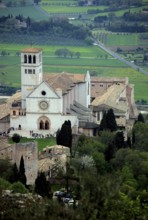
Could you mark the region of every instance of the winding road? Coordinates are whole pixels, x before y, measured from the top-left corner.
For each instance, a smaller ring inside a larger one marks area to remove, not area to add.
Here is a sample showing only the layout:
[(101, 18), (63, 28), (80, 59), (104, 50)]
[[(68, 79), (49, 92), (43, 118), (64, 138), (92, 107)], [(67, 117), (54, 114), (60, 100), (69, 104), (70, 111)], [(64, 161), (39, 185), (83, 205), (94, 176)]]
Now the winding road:
[(93, 39), (95, 43), (93, 44), (99, 47), (103, 50), (105, 51), (115, 58), (126, 64), (132, 68), (138, 70), (138, 71), (144, 73), (142, 74), (148, 75), (148, 72), (146, 71), (142, 68), (136, 65), (135, 64), (128, 61), (123, 58), (119, 55), (108, 48), (103, 44), (99, 41), (97, 39), (97, 41)]
[[(142, 68), (129, 61), (128, 61), (123, 58), (118, 54), (114, 52), (108, 48), (98, 40), (93, 39), (94, 43), (94, 45), (98, 46), (99, 47), (103, 50), (110, 54), (112, 56), (116, 59), (117, 59), (129, 66), (134, 69), (146, 75), (148, 75), (148, 72)], [(42, 12), (42, 13), (48, 17), (49, 15), (49, 13), (43, 10), (39, 5), (35, 4), (34, 3), (34, 7), (38, 10)]]

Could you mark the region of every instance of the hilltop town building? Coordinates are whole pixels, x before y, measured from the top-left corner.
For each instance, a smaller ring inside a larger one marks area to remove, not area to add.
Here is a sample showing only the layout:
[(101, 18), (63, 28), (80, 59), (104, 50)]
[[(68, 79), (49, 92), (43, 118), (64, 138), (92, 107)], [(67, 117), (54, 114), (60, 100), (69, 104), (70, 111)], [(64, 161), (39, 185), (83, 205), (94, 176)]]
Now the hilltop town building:
[(74, 134), (83, 133), (91, 136), (96, 135), (104, 112), (111, 108), (114, 110), (114, 111), (118, 126), (128, 131), (131, 127), (137, 117), (138, 113), (134, 100), (134, 87), (128, 83), (128, 78), (104, 77), (90, 77), (89, 72), (85, 74), (70, 74), (66, 73), (56, 74), (43, 74), (42, 65), (42, 49), (36, 48), (27, 48), (21, 51), (21, 90), (8, 99), (6, 103), (0, 105), (0, 130), (3, 131), (11, 130), (11, 133), (16, 132), (23, 136), (29, 136), (33, 133), (40, 134), (44, 136), (49, 135), (54, 135), (64, 122), (66, 119), (71, 121), (73, 135)]

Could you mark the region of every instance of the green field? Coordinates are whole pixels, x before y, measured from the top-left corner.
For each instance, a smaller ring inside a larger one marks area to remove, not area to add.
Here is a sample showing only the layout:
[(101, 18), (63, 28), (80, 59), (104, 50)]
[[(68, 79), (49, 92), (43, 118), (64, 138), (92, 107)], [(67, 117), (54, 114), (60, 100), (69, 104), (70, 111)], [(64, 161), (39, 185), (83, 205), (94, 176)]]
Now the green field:
[(36, 21), (47, 20), (48, 18), (48, 16), (40, 11), (41, 10), (37, 10), (34, 6), (26, 6), (24, 7), (14, 7), (0, 8), (0, 15), (2, 16), (6, 16), (11, 15), (16, 16), (20, 14), (21, 15), (23, 15), (23, 17), (27, 18), (28, 16), (34, 20)]
[[(23, 137), (20, 139), (20, 143), (30, 142), (35, 141), (38, 143), (38, 149), (39, 151), (44, 150), (42, 149), (48, 146), (51, 146), (56, 145), (56, 139), (52, 137), (48, 138), (43, 138), (45, 139), (39, 138), (34, 138), (36, 139), (31, 138), (27, 138)], [(10, 144), (14, 143), (10, 137), (9, 142)]]
[[(6, 4), (10, 2), (13, 4), (11, 5), (16, 4), (16, 6), (21, 4), (21, 0), (10, 0), (12, 1), (8, 0), (2, 0), (2, 2)], [(31, 5), (33, 2), (33, 0), (25, 0), (25, 4), (27, 5)]]
[[(5, 33), (1, 32), (0, 52), (4, 50), (10, 55), (8, 56), (0, 57), (0, 82), (3, 84), (7, 84), (19, 88), (21, 83), (20, 66), (20, 57), (16, 56), (16, 53), (31, 45), (35, 47), (39, 47), (43, 49), (43, 71), (46, 73), (59, 73), (64, 72), (77, 73), (81, 73), (85, 74), (87, 70), (96, 75), (105, 77), (108, 76), (129, 77), (129, 81), (135, 85), (135, 100), (144, 99), (148, 101), (148, 77), (139, 72), (128, 67), (120, 61), (113, 58), (107, 53), (95, 46), (88, 46), (82, 41), (71, 39), (66, 39), (65, 41), (61, 38), (56, 39), (41, 34), (37, 35), (24, 35), (19, 35), (11, 34), (11, 37)], [(76, 6), (77, 2), (74, 0), (43, 0), (38, 4), (47, 12), (44, 12), (31, 5), (33, 1), (29, 0), (26, 0), (27, 6), (25, 7), (18, 7), (0, 8), (0, 12), (1, 16), (10, 14), (15, 15), (21, 14), (25, 17), (30, 17), (37, 21), (45, 20), (50, 16), (59, 15), (57, 16), (66, 15), (70, 17), (78, 17), (79, 14), (82, 14), (82, 19), (71, 21), (77, 24), (82, 24), (85, 17), (86, 19), (86, 25), (93, 20), (95, 16), (102, 15), (108, 15), (109, 12), (102, 12), (98, 14), (87, 14), (88, 9), (98, 9), (103, 11), (107, 7), (101, 6), (90, 6), (80, 7)], [(147, 48), (148, 42), (140, 40), (138, 33), (133, 34), (113, 33), (105, 31), (102, 29), (93, 29), (93, 35), (107, 46), (113, 49), (116, 47), (141, 47)], [(60, 58), (55, 56), (55, 50), (66, 47), (69, 50), (75, 53), (80, 51), (80, 58), (75, 57)], [(126, 10), (121, 10), (113, 12), (118, 16), (122, 15)], [(141, 6), (136, 8), (131, 8), (131, 12), (142, 10)], [(18, 5), (22, 0), (12, 0), (12, 2)], [(135, 54), (130, 58), (133, 59), (137, 56), (142, 56), (138, 54)], [(4, 1), (9, 3), (9, 0)], [(148, 68), (144, 69), (148, 70)]]

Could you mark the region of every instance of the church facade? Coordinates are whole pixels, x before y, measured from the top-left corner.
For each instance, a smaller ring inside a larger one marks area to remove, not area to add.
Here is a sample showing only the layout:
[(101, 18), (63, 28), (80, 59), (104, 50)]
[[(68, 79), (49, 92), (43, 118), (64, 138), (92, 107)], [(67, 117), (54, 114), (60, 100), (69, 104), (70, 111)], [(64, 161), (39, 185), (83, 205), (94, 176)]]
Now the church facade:
[(88, 72), (86, 75), (79, 74), (77, 75), (73, 75), (62, 73), (62, 76), (58, 74), (45, 74), (45, 77), (43, 77), (42, 64), (42, 50), (37, 48), (28, 48), (21, 51), (21, 92), (19, 92), (20, 97), (13, 101), (12, 105), (10, 109), (10, 126), (16, 130), (20, 133), (24, 131), (29, 132), (54, 135), (64, 122), (66, 120), (70, 120), (72, 127), (74, 133), (77, 133), (78, 125), (78, 119), (77, 115), (74, 111), (72, 112), (69, 111), (74, 102), (74, 101), (79, 103), (87, 109), (90, 104), (90, 77)]

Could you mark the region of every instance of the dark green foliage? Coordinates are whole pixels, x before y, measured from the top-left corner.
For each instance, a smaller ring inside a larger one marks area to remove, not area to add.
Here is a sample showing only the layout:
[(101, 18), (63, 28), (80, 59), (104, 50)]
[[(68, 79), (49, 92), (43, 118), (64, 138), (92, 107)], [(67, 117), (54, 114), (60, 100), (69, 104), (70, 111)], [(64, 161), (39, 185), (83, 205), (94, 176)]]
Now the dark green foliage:
[(115, 138), (115, 145), (117, 149), (119, 149), (125, 147), (124, 136), (123, 132), (121, 131), (119, 132), (117, 132)]
[(103, 117), (100, 124), (100, 130), (107, 130), (107, 129), (111, 131), (112, 132), (117, 130), (117, 125), (114, 113), (112, 109), (110, 109), (106, 112), (108, 113), (104, 112)]
[(143, 151), (148, 151), (148, 134), (147, 136), (148, 132), (148, 124), (146, 123), (141, 122), (137, 122), (137, 124), (136, 122), (133, 128), (133, 141), (132, 146), (135, 150), (136, 149)]
[(131, 137), (128, 136), (127, 138), (126, 145), (127, 147), (131, 148), (132, 144), (131, 141)]
[(15, 162), (12, 166), (12, 172), (9, 178), (9, 181), (12, 183), (17, 182), (19, 179), (19, 172), (16, 164)]
[(12, 172), (12, 167), (10, 161), (6, 159), (7, 160), (1, 159), (0, 160), (0, 177), (5, 178), (3, 179), (9, 180), (9, 178)]
[(113, 109), (109, 109), (106, 115), (106, 118), (107, 128), (112, 132), (117, 130), (117, 124), (115, 119), (115, 115), (114, 114)]
[(35, 192), (44, 197), (46, 197), (50, 198), (50, 184), (46, 179), (46, 177), (44, 173), (42, 172), (40, 173), (39, 173), (35, 182)]
[(116, 150), (114, 144), (112, 144), (110, 143), (106, 149), (105, 152), (105, 160), (109, 162), (112, 158), (114, 158)]
[(19, 143), (21, 138), (19, 134), (15, 133), (14, 135), (13, 133), (12, 140), (13, 142), (18, 143)]
[(137, 119), (138, 122), (143, 122), (144, 124), (144, 118), (142, 114), (140, 112)]
[(18, 174), (19, 178), (18, 178), (20, 182), (24, 184), (25, 186), (26, 184), (26, 182), (27, 178), (26, 180), (25, 169), (23, 156), (21, 156), (20, 164), (19, 169), (19, 173)]
[(70, 148), (70, 152), (71, 151), (72, 143), (72, 134), (71, 123), (68, 119), (68, 121), (65, 121), (62, 126), (61, 128), (62, 129), (57, 131), (56, 140), (58, 145), (62, 145)]
[(10, 190), (13, 190), (13, 193), (19, 193), (23, 194), (28, 193), (28, 191), (24, 184), (23, 183), (18, 181), (19, 182), (15, 182), (11, 185)]
[(106, 114), (106, 112), (104, 112), (103, 115), (103, 117), (100, 124), (100, 130), (106, 130), (107, 128)]

